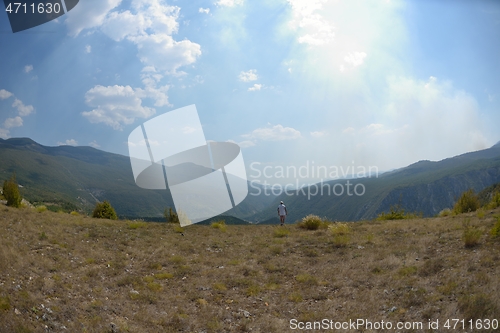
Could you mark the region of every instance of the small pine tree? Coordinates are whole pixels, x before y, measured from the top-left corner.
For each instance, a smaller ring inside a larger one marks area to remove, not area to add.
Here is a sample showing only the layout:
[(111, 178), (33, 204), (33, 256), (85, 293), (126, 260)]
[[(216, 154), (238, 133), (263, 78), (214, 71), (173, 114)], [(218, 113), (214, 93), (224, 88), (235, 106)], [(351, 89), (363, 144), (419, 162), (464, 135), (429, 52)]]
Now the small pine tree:
[(166, 208), (164, 212), (164, 217), (165, 217), (167, 222), (170, 223), (180, 223), (178, 215), (174, 212), (173, 211), (171, 207), (170, 208)]
[(3, 188), (3, 194), (5, 198), (7, 201), (7, 206), (15, 207), (17, 208), (21, 207), (22, 198), (19, 191), (19, 187), (16, 181), (16, 177), (14, 173), (9, 181), (4, 181)]
[(98, 202), (95, 207), (92, 217), (96, 218), (100, 218), (116, 220), (118, 218), (116, 213), (114, 209), (108, 201), (105, 201), (101, 203)]

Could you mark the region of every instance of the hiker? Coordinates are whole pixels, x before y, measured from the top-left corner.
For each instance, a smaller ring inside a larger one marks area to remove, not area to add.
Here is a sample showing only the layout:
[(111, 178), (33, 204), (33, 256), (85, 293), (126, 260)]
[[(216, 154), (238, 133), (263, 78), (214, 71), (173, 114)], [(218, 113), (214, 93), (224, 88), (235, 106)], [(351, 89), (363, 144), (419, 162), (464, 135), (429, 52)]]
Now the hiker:
[(287, 209), (282, 200), (279, 205), (277, 210), (280, 218), (280, 225), (283, 226), (285, 222), (286, 215), (288, 214), (287, 211)]

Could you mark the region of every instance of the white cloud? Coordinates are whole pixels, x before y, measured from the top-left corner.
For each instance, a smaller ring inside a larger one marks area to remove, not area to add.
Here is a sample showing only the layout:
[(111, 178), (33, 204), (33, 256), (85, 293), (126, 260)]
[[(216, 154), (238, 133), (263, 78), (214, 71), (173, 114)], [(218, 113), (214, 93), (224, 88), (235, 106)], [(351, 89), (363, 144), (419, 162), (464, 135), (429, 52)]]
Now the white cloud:
[(179, 67), (194, 63), (201, 54), (201, 49), (199, 44), (192, 42), (188, 40), (176, 41), (170, 36), (165, 34), (154, 34), (150, 35), (144, 35), (128, 38), (138, 45), (138, 55), (140, 59), (145, 65), (154, 66), (159, 69), (164, 70), (170, 73), (175, 73)]
[(64, 145), (73, 146), (77, 146), (78, 144), (79, 143), (75, 140), (73, 139), (69, 139), (64, 142), (57, 142), (57, 143), (59, 146)]
[(310, 135), (315, 138), (323, 137), (327, 135), (328, 133), (325, 131), (312, 131), (314, 132), (310, 132)]
[(4, 139), (8, 139), (9, 137), (9, 130), (1, 128), (0, 129), (0, 138)]
[(92, 49), (90, 45), (86, 45), (85, 48), (85, 53), (87, 53), (87, 54), (92, 52)]
[(261, 90), (262, 86), (262, 84), (254, 84), (252, 87), (248, 88), (248, 91), (257, 91)]
[(31, 105), (24, 105), (22, 101), (16, 98), (13, 104), (11, 105), (16, 108), (17, 108), (18, 111), (20, 116), (27, 116), (31, 114), (34, 110), (34, 107)]
[(106, 87), (98, 85), (88, 91), (85, 96), (85, 101), (88, 106), (95, 107), (92, 111), (83, 112), (82, 115), (88, 119), (92, 123), (103, 123), (117, 130), (122, 128), (122, 126), (133, 123), (136, 118), (147, 118), (156, 113), (155, 109), (143, 106), (141, 97), (149, 97), (147, 91), (140, 89), (134, 89), (129, 86), (108, 86)]
[(0, 99), (3, 100), (9, 98), (13, 95), (11, 92), (4, 90), (6, 89), (1, 89), (0, 92)]
[(33, 65), (26, 65), (24, 68), (24, 72), (27, 73), (31, 72), (33, 69)]
[[(484, 125), (481, 121), (478, 103), (472, 96), (461, 90), (454, 88), (451, 82), (443, 82), (433, 76), (424, 81), (401, 77), (389, 79), (387, 100), (390, 101), (384, 108), (377, 121), (363, 127), (356, 131), (352, 130), (356, 137), (350, 143), (358, 142), (360, 149), (360, 154), (364, 156), (371, 156), (373, 160), (380, 160), (380, 169), (386, 168), (391, 166), (383, 164), (390, 162), (394, 165), (403, 166), (422, 159), (439, 160), (468, 151), (474, 151), (486, 148), (492, 144), (485, 138)], [(392, 156), (388, 162), (386, 156)]]
[(203, 9), (205, 8), (199, 8), (199, 13), (203, 13), (208, 14), (210, 13), (210, 9), (208, 8)]
[(320, 14), (323, 6), (324, 1), (318, 0), (288, 0), (288, 3), (291, 5), (293, 18), (290, 23), (291, 27), (295, 30), (299, 30), (301, 35), (298, 39), (298, 42), (316, 46), (326, 44), (333, 40), (334, 36), (335, 36), (333, 27), (328, 20)]
[(246, 134), (241, 137), (248, 139), (257, 139), (267, 141), (277, 141), (286, 140), (297, 139), (301, 137), (301, 133), (297, 130), (290, 127), (284, 127), (279, 124), (271, 127), (260, 128), (253, 130), (250, 134)]
[[(9, 137), (9, 128), (19, 127), (23, 126), (23, 117), (27, 116), (34, 111), (34, 107), (30, 105), (24, 105), (22, 101), (16, 98), (15, 97), (14, 103), (11, 105), (17, 109), (19, 115), (15, 117), (5, 119), (3, 123), (3, 128), (0, 128), (0, 137), (5, 139)], [(3, 89), (0, 89), (0, 100), (6, 99), (11, 97), (15, 95), (14, 94)]]
[(102, 147), (95, 141), (97, 140), (93, 140), (93, 141), (89, 143), (89, 147), (90, 146), (94, 148), (98, 148)]
[(238, 145), (242, 148), (246, 148), (250, 147), (255, 146), (255, 143), (253, 141), (247, 140), (245, 140), (238, 143)]
[(7, 118), (4, 123), (4, 128), (7, 129), (15, 127), (19, 127), (23, 126), (23, 120), (21, 117), (17, 116), (14, 118)]
[[(101, 5), (101, 18), (94, 20), (92, 24), (85, 25), (82, 29), (71, 29), (71, 23), (68, 28), (77, 34), (83, 29), (88, 28), (99, 27), (102, 32), (115, 41), (121, 41), (126, 39), (137, 45), (139, 60), (148, 66), (153, 66), (157, 69), (165, 71), (174, 75), (179, 67), (194, 63), (201, 54), (201, 46), (187, 39), (177, 41), (171, 36), (178, 31), (179, 26), (178, 22), (180, 7), (166, 5), (160, 0), (133, 0), (131, 10), (121, 11), (111, 11), (117, 6), (114, 1), (106, 0), (107, 5)], [(81, 8), (80, 4), (77, 8)]]
[(351, 134), (355, 132), (355, 129), (352, 127), (348, 127), (346, 128), (341, 132), (344, 134)]
[(82, 1), (76, 7), (66, 14), (66, 18), (65, 22), (71, 36), (76, 36), (83, 30), (97, 27), (103, 24), (104, 21), (109, 12), (118, 6), (121, 2), (121, 0), (88, 0)]
[(215, 3), (215, 4), (219, 6), (229, 7), (233, 7), (237, 5), (241, 5), (243, 4), (243, 0), (220, 0)]
[(364, 61), (367, 55), (365, 52), (354, 52), (350, 53), (344, 57), (344, 61), (346, 62), (354, 67), (360, 66)]
[(239, 143), (233, 140), (227, 140), (227, 142), (229, 142), (234, 143), (238, 145), (242, 148), (246, 148), (250, 147), (255, 146), (255, 142), (254, 142), (250, 140), (246, 140), (239, 142)]
[(242, 71), (239, 75), (238, 77), (240, 81), (244, 82), (248, 82), (257, 80), (258, 78), (257, 71), (254, 69), (252, 69), (246, 72)]

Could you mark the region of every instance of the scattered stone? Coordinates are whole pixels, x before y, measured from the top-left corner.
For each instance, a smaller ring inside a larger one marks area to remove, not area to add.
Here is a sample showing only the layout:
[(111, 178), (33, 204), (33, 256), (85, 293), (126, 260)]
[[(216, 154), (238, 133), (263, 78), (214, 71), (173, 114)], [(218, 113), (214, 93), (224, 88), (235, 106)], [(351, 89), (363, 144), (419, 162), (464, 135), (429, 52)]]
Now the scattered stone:
[(397, 307), (394, 306), (387, 311), (390, 313), (391, 313), (397, 310)]
[(358, 247), (356, 248), (360, 249), (364, 249), (364, 246), (358, 245)]
[(249, 318), (251, 316), (250, 312), (247, 311), (243, 309), (239, 309), (239, 312), (243, 314), (245, 318)]
[(16, 308), (15, 307), (14, 312), (16, 315), (20, 315), (22, 313)]

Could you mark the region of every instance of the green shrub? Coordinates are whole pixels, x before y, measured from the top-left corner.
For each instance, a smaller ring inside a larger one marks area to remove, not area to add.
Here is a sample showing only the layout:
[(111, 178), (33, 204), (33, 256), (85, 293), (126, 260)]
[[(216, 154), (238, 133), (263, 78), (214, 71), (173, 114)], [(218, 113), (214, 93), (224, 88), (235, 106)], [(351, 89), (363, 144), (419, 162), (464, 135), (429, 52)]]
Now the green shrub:
[(211, 225), (212, 228), (218, 229), (223, 232), (226, 232), (227, 230), (227, 228), (224, 220), (219, 220), (221, 221), (212, 222)]
[(455, 204), (453, 208), (453, 213), (458, 214), (466, 213), (475, 211), (480, 207), (480, 203), (478, 198), (476, 194), (474, 193), (472, 189), (469, 189), (461, 194), (460, 198), (458, 200)]
[(452, 213), (451, 209), (447, 208), (446, 208), (442, 210), (438, 213), (438, 217), (443, 217), (450, 216)]
[(490, 232), (490, 234), (493, 238), (497, 238), (500, 237), (500, 216), (496, 216), (497, 221), (493, 227)]
[(167, 208), (164, 210), (164, 214), (163, 214), (165, 218), (168, 223), (180, 223), (178, 215), (174, 212), (173, 212), (172, 208)]
[(310, 214), (302, 219), (298, 224), (298, 227), (308, 230), (316, 230), (325, 225), (325, 222), (318, 216)]
[(350, 228), (348, 224), (346, 223), (336, 222), (338, 223), (334, 223), (328, 227), (328, 228), (333, 235), (346, 235), (350, 233)]
[(422, 217), (422, 214), (411, 213), (407, 212), (401, 207), (399, 205), (395, 206), (391, 206), (390, 211), (391, 212), (384, 212), (380, 213), (376, 219), (379, 220), (393, 220), (408, 219), (412, 219)]
[(36, 207), (37, 212), (42, 213), (46, 211), (47, 211), (47, 207), (45, 205), (41, 205)]
[(7, 206), (9, 206), (17, 208), (21, 207), (22, 198), (19, 191), (19, 187), (16, 181), (16, 178), (14, 173), (9, 180), (4, 181), (3, 188), (3, 195), (7, 201)]
[(339, 248), (342, 247), (346, 247), (349, 245), (350, 239), (349, 235), (343, 234), (345, 235), (335, 235), (333, 239), (333, 244), (334, 246)]
[(484, 207), (487, 209), (494, 209), (500, 206), (500, 192), (496, 192), (493, 196), (491, 201)]
[(464, 223), (464, 227), (462, 239), (463, 239), (465, 247), (473, 247), (479, 244), (479, 241), (482, 235), (482, 234), (481, 230), (480, 230), (475, 227), (470, 225), (470, 221), (466, 220)]
[(114, 209), (108, 201), (104, 201), (104, 202), (96, 204), (92, 217), (97, 218), (110, 219), (115, 220), (118, 218)]

